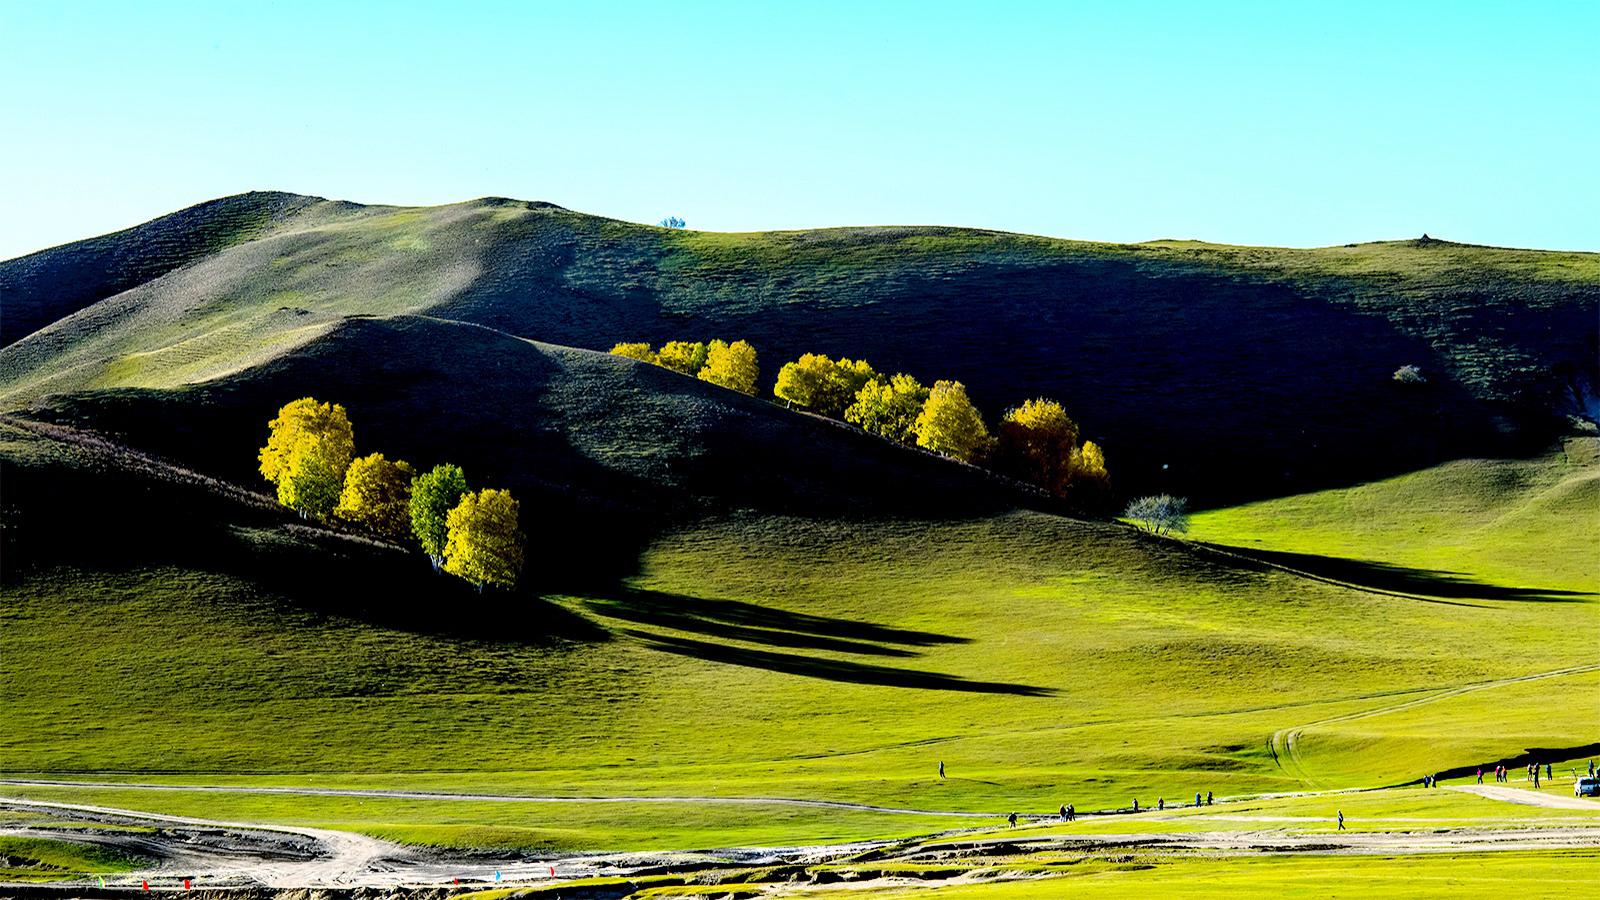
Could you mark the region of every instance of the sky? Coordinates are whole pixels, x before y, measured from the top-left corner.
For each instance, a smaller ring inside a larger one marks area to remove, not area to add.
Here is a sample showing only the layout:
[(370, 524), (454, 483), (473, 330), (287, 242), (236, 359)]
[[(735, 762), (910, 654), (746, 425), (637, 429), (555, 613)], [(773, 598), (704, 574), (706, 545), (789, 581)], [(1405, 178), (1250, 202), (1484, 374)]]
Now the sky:
[(1310, 246), (1420, 236), (1508, 246), (1600, 251), (1600, 2), (1429, 3), (883, 2), (392, 2), (112, 3), (0, 0), (0, 259), (120, 228), (214, 197), (263, 188), (371, 203), (440, 204), (491, 195), (540, 200), (636, 222), (681, 215), (691, 228), (734, 231), (877, 224), (953, 224), (1112, 242), (1184, 237), (1229, 243)]

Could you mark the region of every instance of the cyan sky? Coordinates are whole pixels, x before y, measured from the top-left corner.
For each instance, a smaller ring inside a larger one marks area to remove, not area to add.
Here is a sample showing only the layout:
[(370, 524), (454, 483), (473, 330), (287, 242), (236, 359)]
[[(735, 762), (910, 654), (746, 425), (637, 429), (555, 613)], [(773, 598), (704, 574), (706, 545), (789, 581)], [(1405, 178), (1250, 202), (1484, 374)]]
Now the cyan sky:
[(0, 0), (0, 259), (129, 225), (208, 198), (251, 189), (279, 189), (366, 202), (432, 205), (491, 194), (536, 199), (639, 222), (677, 213), (698, 229), (741, 230), (883, 223), (946, 223), (1120, 242), (1177, 236), (1235, 243), (1307, 246), (1420, 235), (1503, 245), (1600, 250), (1600, 2), (1406, 3), (853, 2), (445, 3), (84, 3)]

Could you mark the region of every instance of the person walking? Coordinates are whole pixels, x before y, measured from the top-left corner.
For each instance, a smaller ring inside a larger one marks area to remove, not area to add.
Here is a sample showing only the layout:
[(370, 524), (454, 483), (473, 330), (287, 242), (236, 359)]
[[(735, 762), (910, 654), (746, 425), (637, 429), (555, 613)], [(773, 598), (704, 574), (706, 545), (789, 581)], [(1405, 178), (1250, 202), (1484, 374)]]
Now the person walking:
[(1206, 805), (1209, 806), (1213, 804), (1213, 795), (1211, 791), (1206, 791)]
[(1164, 811), (1164, 798), (1158, 796), (1158, 811)]
[(938, 767), (938, 777), (943, 781), (946, 777), (945, 764), (940, 760)]
[(1588, 764), (1588, 772), (1591, 777), (1595, 775), (1596, 769), (1596, 765), (1595, 760), (1591, 759)]
[(1065, 822), (1068, 820), (1067, 806), (1061, 804), (1059, 811), (1059, 815), (1060, 821)]
[(1346, 830), (1342, 810), (1337, 811), (1337, 830), (1342, 831)]
[(1075, 805), (1068, 805), (1067, 811), (1068, 821), (1075, 821), (1076, 816), (1075, 809)]
[(1137, 798), (1133, 798), (1133, 804), (1132, 809), (1135, 813), (1139, 812), (1139, 802)]
[(1553, 779), (1552, 764), (1548, 762), (1545, 765), (1545, 779), (1549, 780)]
[(1480, 765), (1477, 770), (1476, 775), (1476, 783), (1481, 785), (1483, 782), (1483, 771)]
[(1008, 815), (1008, 820), (1011, 827), (1014, 828), (1017, 826), (1018, 817), (1016, 813), (1013, 812)]
[(1201, 806), (1201, 795), (1198, 791), (1195, 796), (1195, 801), (1194, 805), (1197, 808)]

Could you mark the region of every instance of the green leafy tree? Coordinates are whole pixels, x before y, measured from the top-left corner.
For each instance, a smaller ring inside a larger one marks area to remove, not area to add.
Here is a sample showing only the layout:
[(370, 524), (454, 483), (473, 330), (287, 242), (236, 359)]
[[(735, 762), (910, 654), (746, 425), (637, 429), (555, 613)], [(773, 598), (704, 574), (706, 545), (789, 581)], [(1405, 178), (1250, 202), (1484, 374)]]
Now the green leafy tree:
[(854, 402), (844, 413), (845, 420), (868, 431), (893, 440), (909, 443), (915, 442), (915, 424), (929, 396), (929, 389), (907, 374), (895, 374), (888, 382), (876, 379), (865, 384), (858, 392)]
[(476, 585), (481, 590), (486, 585), (509, 588), (514, 586), (523, 566), (523, 538), (518, 525), (519, 505), (507, 490), (486, 489), (478, 492), (465, 494), (447, 516), (447, 540), (444, 556), (444, 569)]
[(345, 474), (354, 453), (353, 431), (345, 410), (341, 405), (325, 403), (309, 397), (287, 403), (269, 424), (269, 442), (258, 452), (259, 468), (264, 477), (275, 485), (278, 501), (306, 516), (325, 519), (332, 513), (339, 500)]
[(708, 345), (702, 342), (673, 341), (663, 345), (657, 355), (660, 366), (688, 375), (697, 375), (707, 362), (709, 351)]
[(653, 351), (648, 343), (638, 342), (636, 343), (618, 343), (610, 350), (611, 354), (659, 365), (658, 355)]
[(730, 344), (720, 340), (713, 340), (710, 345), (705, 366), (697, 373), (700, 379), (746, 394), (754, 395), (759, 374), (757, 354), (753, 346), (743, 340), (736, 341)]
[(409, 506), (414, 469), (405, 461), (389, 461), (379, 452), (352, 461), (346, 473), (342, 492), (334, 512), (336, 516), (367, 528), (380, 535), (395, 540), (403, 539), (410, 531)]
[(931, 389), (927, 400), (913, 427), (919, 446), (967, 462), (976, 462), (987, 454), (993, 442), (979, 412), (971, 402), (962, 383), (953, 381), (937, 381)]
[(462, 468), (453, 464), (441, 464), (413, 480), (410, 494), (409, 513), (412, 532), (436, 569), (443, 565), (448, 538), (448, 514), (469, 490)]
[(1065, 497), (1067, 493), (1073, 456), (1078, 449), (1079, 428), (1058, 402), (1043, 398), (1029, 400), (1005, 413), (999, 428), (998, 468), (1037, 485), (1059, 497)]

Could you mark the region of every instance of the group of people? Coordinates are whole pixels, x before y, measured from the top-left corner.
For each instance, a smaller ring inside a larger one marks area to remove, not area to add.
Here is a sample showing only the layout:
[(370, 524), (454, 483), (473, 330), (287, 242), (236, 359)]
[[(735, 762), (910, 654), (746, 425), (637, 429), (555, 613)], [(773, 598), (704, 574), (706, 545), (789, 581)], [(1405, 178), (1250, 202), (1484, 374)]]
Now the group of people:
[[(1535, 789), (1541, 785), (1541, 765), (1537, 763), (1530, 763), (1525, 766), (1526, 780), (1530, 781)], [(1498, 764), (1491, 770), (1496, 783), (1506, 783), (1510, 782), (1509, 767), (1503, 764)], [(1436, 787), (1439, 775), (1425, 775), (1422, 781), (1424, 787)], [(1552, 779), (1552, 764), (1548, 762), (1542, 765), (1542, 780)], [(1485, 769), (1481, 766), (1476, 769), (1476, 784), (1484, 784)], [(1594, 770), (1594, 763), (1591, 759), (1590, 766), (1591, 775)]]

